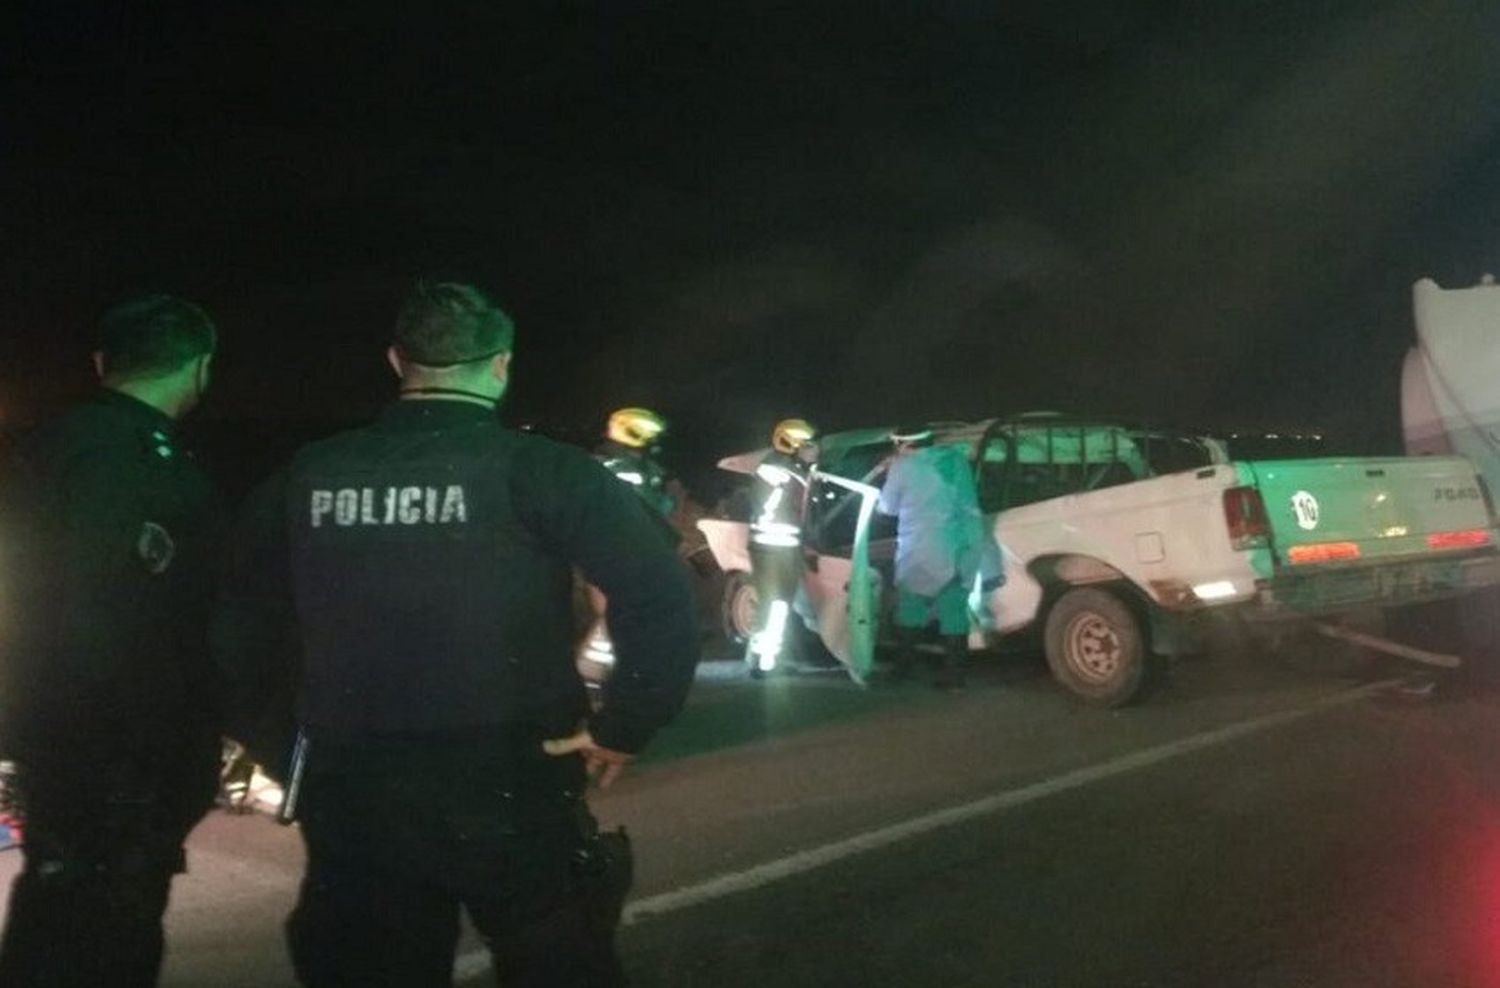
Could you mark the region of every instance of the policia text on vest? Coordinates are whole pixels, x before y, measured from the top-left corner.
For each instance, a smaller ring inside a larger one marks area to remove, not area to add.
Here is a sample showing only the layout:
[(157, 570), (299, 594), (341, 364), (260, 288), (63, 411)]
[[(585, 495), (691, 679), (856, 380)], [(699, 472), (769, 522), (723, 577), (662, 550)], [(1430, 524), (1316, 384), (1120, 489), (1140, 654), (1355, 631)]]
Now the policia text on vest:
[(441, 525), (468, 522), (466, 494), (463, 485), (453, 484), (442, 488), (421, 485), (328, 489), (315, 489), (310, 492), (309, 519), (311, 527), (319, 528), (327, 524), (340, 526)]

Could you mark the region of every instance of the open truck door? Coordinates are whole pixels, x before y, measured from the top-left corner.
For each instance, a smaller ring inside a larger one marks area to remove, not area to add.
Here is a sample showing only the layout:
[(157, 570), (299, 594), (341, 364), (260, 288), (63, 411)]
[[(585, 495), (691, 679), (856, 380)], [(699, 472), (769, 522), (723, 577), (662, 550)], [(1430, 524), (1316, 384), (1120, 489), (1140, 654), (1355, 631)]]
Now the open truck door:
[[(810, 477), (807, 528), (812, 537), (804, 586), (810, 619), (825, 647), (842, 663), (856, 682), (866, 684), (873, 672), (879, 621), (880, 575), (870, 564), (870, 535), (879, 491), (873, 485), (814, 470)], [(847, 530), (847, 542), (837, 535)]]

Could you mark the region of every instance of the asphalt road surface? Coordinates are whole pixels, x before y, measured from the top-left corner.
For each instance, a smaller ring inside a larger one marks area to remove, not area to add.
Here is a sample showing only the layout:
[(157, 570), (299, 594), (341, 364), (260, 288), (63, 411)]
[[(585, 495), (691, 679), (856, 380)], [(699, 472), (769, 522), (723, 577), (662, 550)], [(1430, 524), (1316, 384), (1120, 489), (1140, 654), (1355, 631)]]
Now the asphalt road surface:
[[(755, 681), (712, 676), (700, 683), (684, 716), (617, 787), (594, 801), (605, 824), (627, 823), (638, 842), (638, 881), (620, 939), (627, 966), (639, 986), (1223, 986), (1500, 987), (1500, 694), (1455, 685), (1424, 701), (1392, 691), (1383, 677), (1337, 678), (1266, 657), (1200, 660), (1179, 666), (1168, 687), (1143, 706), (1113, 713), (1077, 706), (1052, 685), (1033, 656), (1013, 655), (984, 663), (966, 694), (946, 695), (917, 684), (862, 690), (834, 675)], [(301, 859), (297, 835), (263, 818), (215, 814), (192, 836), (189, 873), (174, 888), (164, 986), (291, 986), (279, 926), (293, 899)], [(468, 936), (456, 964), (457, 985), (490, 984), (483, 950)], [(18, 855), (0, 856), (0, 876), (9, 879)]]

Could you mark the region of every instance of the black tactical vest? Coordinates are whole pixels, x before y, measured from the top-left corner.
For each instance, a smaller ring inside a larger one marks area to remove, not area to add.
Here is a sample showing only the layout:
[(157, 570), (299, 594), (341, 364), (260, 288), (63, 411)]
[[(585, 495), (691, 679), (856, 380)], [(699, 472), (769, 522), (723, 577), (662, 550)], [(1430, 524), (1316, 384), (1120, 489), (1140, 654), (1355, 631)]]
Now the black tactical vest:
[(369, 427), (306, 448), (294, 463), (288, 498), (295, 598), (303, 637), (303, 670), (298, 713), (309, 730), (342, 737), (427, 733), (531, 725), (545, 729), (565, 727), (586, 707), (570, 648), (569, 567), (522, 526), (511, 501), (510, 481), (518, 438), (480, 410), (450, 402), (402, 402)]

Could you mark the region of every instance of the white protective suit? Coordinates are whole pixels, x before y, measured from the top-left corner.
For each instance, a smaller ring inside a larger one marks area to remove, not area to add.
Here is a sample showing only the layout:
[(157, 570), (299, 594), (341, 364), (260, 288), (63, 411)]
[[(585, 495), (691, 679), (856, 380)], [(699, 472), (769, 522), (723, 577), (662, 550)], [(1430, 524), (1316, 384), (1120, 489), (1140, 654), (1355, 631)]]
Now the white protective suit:
[(956, 577), (965, 590), (972, 588), (977, 573), (989, 581), (1003, 573), (1000, 549), (986, 526), (978, 502), (971, 464), (963, 446), (935, 445), (897, 456), (889, 469), (879, 500), (880, 512), (898, 517), (895, 578), (898, 589), (926, 597), (934, 597)]

